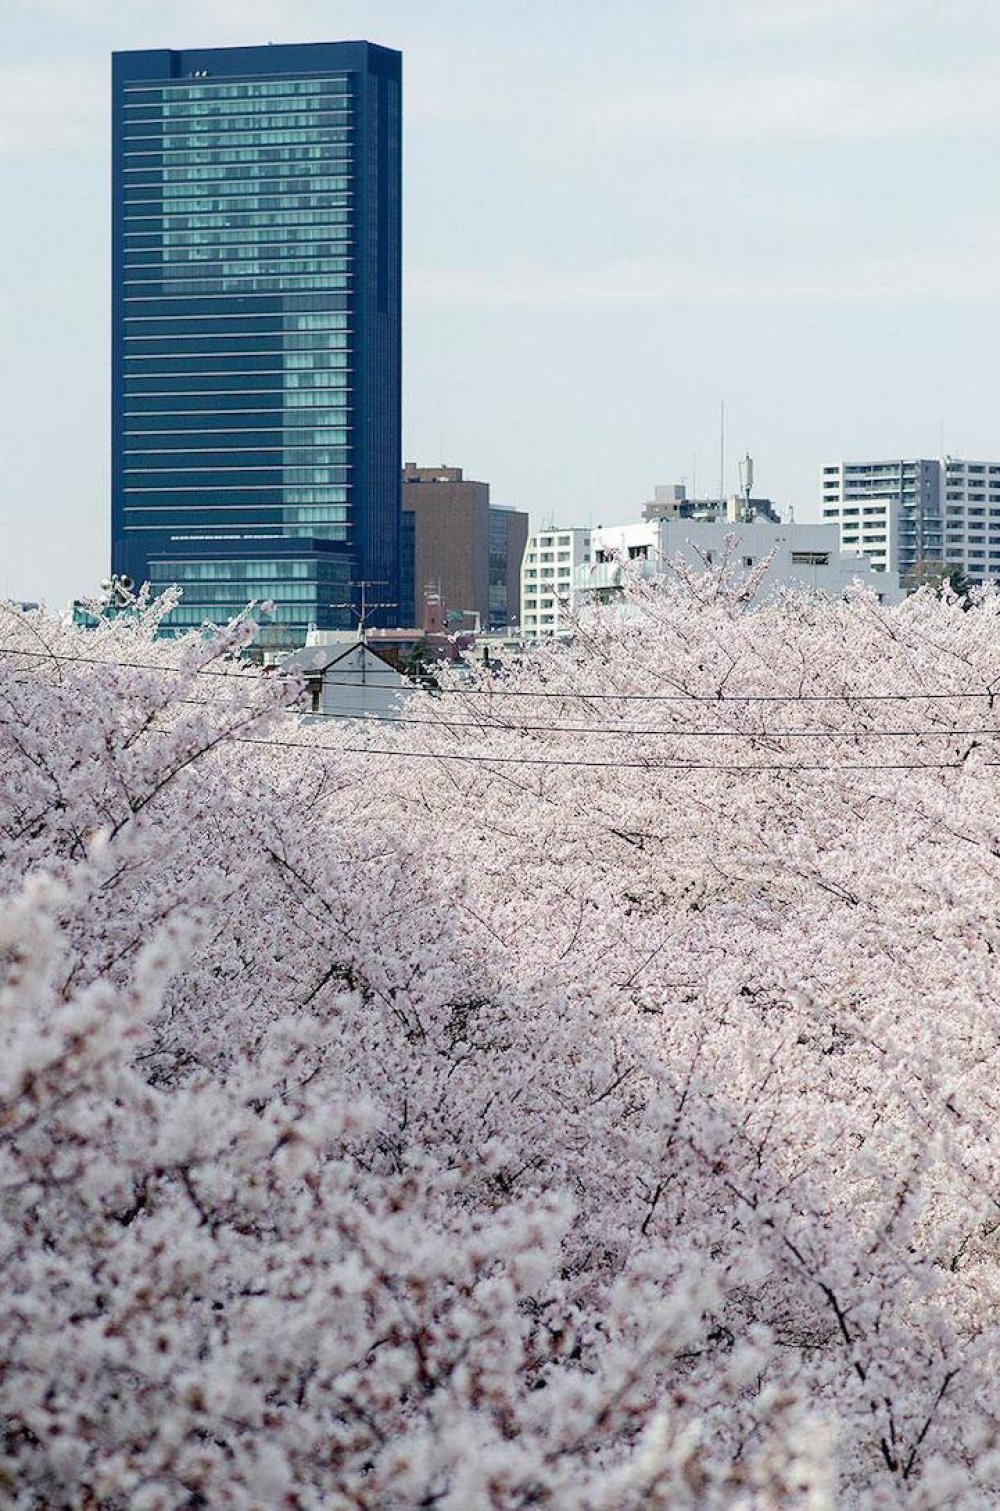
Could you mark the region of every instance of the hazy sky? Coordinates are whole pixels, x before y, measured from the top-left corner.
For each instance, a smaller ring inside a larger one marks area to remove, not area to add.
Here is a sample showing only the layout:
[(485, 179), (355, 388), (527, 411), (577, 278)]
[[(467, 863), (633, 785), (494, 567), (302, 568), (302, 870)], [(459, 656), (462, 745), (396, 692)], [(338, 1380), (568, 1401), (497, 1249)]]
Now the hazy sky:
[(926, 454), (1000, 456), (995, 336), (1000, 312), (1000, 4), (995, 0), (576, 0), (0, 0), (0, 593), (60, 603), (107, 572), (109, 319), (109, 54), (115, 48), (366, 38), (404, 51), (405, 219), (404, 457), (460, 465), (539, 521), (610, 523), (635, 518), (655, 483), (697, 477), (699, 491), (717, 488), (719, 399), (726, 399), (730, 489), (744, 449), (755, 455), (758, 490), (815, 518), (819, 464), (843, 456)]

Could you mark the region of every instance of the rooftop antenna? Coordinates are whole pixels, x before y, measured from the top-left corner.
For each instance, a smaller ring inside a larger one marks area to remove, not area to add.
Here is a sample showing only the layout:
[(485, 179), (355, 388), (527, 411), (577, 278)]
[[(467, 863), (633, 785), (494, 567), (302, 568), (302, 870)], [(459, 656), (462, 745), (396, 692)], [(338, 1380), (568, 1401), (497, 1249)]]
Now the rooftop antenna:
[(739, 464), (741, 491), (744, 501), (744, 522), (749, 522), (751, 518), (751, 498), (753, 482), (753, 461), (748, 451), (744, 458)]
[(383, 581), (367, 580), (352, 580), (347, 583), (347, 587), (360, 589), (360, 609), (356, 606), (354, 600), (329, 604), (331, 608), (347, 609), (357, 616), (359, 639), (364, 646), (366, 642), (366, 626), (368, 620), (377, 609), (397, 606), (394, 602), (384, 601), (368, 601), (367, 594), (368, 589), (389, 585)]
[(723, 399), (720, 403), (720, 482), (719, 486), (720, 518), (724, 512), (725, 498), (725, 403)]

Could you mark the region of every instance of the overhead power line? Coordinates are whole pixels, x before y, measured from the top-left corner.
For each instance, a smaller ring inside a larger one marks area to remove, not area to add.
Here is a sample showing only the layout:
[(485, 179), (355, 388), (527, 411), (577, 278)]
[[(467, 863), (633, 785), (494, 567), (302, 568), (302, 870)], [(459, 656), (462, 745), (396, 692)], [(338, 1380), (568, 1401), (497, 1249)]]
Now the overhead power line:
[[(835, 693), (770, 694), (762, 693), (730, 694), (607, 692), (590, 692), (550, 689), (511, 689), (486, 686), (482, 687), (435, 687), (427, 690), (431, 696), (457, 696), (490, 700), (502, 698), (552, 698), (564, 701), (577, 700), (584, 702), (668, 702), (721, 704), (734, 703), (823, 703), (983, 699), (991, 701), (1000, 695), (1000, 687), (975, 690), (910, 691), (891, 693), (867, 693), (851, 690)], [(325, 686), (354, 686), (357, 682), (347, 679), (326, 678)], [(369, 673), (374, 676), (392, 676), (397, 674), (388, 669)]]
[[(451, 695), (490, 701), (501, 698), (551, 698), (589, 702), (668, 702), (722, 704), (737, 703), (824, 703), (944, 700), (992, 700), (1000, 695), (1000, 686), (971, 690), (913, 690), (879, 693), (846, 689), (835, 693), (662, 693), (618, 692), (546, 689), (513, 689), (490, 686), (478, 688), (440, 687), (427, 690), (415, 685), (406, 691), (428, 691), (435, 697)], [(252, 680), (266, 686), (280, 680), (299, 682), (303, 680), (300, 674), (229, 669), (208, 667), (192, 668), (129, 660), (82, 656), (50, 650), (29, 650), (8, 644), (0, 646), (0, 652), (28, 658), (180, 675)], [(326, 686), (358, 687), (358, 679), (326, 678)], [(369, 670), (369, 677), (404, 675), (387, 668)]]
[(945, 726), (911, 729), (882, 729), (866, 727), (808, 730), (767, 729), (671, 728), (600, 724), (582, 725), (486, 723), (471, 719), (457, 720), (336, 711), (302, 711), (277, 705), (257, 705), (244, 702), (220, 704), (210, 700), (180, 697), (173, 700), (178, 705), (210, 709), (236, 709), (268, 715), (292, 714), (312, 720), (334, 721), (355, 724), (426, 727), (444, 730), (472, 731), (480, 735), (553, 733), (638, 738), (647, 737), (680, 739), (727, 738), (742, 740), (772, 740), (806, 738), (824, 740), (855, 740), (865, 738), (967, 738), (1000, 736), (1000, 727), (986, 726), (963, 729)]
[[(654, 760), (555, 759), (542, 757), (477, 755), (459, 752), (408, 751), (384, 747), (333, 746), (300, 741), (276, 740), (251, 736), (233, 736), (231, 743), (299, 749), (314, 753), (364, 755), (405, 759), (445, 761), (491, 765), (527, 765), (541, 767), (632, 769), (652, 771), (708, 771), (744, 775), (760, 772), (779, 772), (798, 773), (815, 771), (850, 772), (862, 771), (879, 772), (957, 770), (965, 768), (965, 761), (914, 763), (781, 763), (721, 764), (713, 762), (665, 762)], [(1000, 766), (1000, 762), (985, 762), (985, 766)]]

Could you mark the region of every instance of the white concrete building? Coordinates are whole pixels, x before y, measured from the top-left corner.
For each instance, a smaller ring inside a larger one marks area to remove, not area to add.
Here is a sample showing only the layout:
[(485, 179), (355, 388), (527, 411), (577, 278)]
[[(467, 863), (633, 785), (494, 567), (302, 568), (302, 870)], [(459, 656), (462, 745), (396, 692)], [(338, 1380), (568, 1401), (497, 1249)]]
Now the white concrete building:
[(836, 526), (828, 524), (778, 522), (759, 518), (743, 523), (681, 519), (664, 519), (626, 526), (596, 528), (591, 533), (591, 562), (578, 570), (574, 603), (579, 608), (589, 599), (612, 599), (626, 575), (626, 562), (644, 577), (669, 576), (671, 561), (679, 557), (697, 571), (728, 561), (736, 576), (748, 577), (768, 564), (755, 596), (761, 602), (781, 587), (803, 588), (838, 598), (857, 580), (872, 588), (882, 602), (892, 605), (904, 597), (896, 572), (877, 572), (864, 554), (841, 551)]
[(822, 474), (822, 519), (837, 524), (843, 549), (864, 551), (876, 568), (897, 571), (902, 576), (919, 565), (938, 563), (961, 568), (973, 582), (1000, 576), (1000, 462), (971, 462), (949, 457), (941, 459), (907, 459), (825, 464)]
[(590, 529), (564, 527), (543, 530), (528, 536), (521, 571), (521, 634), (526, 641), (571, 633), (570, 620), (573, 610), (575, 572), (580, 566), (589, 561), (592, 533)]

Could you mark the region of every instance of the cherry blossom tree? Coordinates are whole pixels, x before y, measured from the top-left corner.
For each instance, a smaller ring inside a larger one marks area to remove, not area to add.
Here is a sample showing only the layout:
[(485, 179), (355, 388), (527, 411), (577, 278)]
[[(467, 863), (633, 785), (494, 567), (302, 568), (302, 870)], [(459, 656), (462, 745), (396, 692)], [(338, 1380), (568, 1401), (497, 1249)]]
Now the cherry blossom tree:
[(154, 638), (164, 601), (83, 631), (34, 615), (0, 612), (0, 1252), (8, 1305), (0, 1321), (0, 1486), (20, 1508), (382, 1508), (768, 1511), (986, 1506), (1000, 1478), (995, 1302), (999, 1194), (994, 1073), (998, 1030), (995, 686), (1000, 687), (999, 604), (981, 593), (967, 612), (929, 590), (888, 611), (863, 594), (844, 604), (793, 596), (753, 611), (722, 569), (692, 576), (679, 565), (669, 581), (631, 584), (626, 602), (588, 614), (570, 645), (540, 649), (500, 674), (478, 668), (406, 699), (395, 722), (304, 718), (295, 682), (242, 661), (253, 621), (174, 641)]

